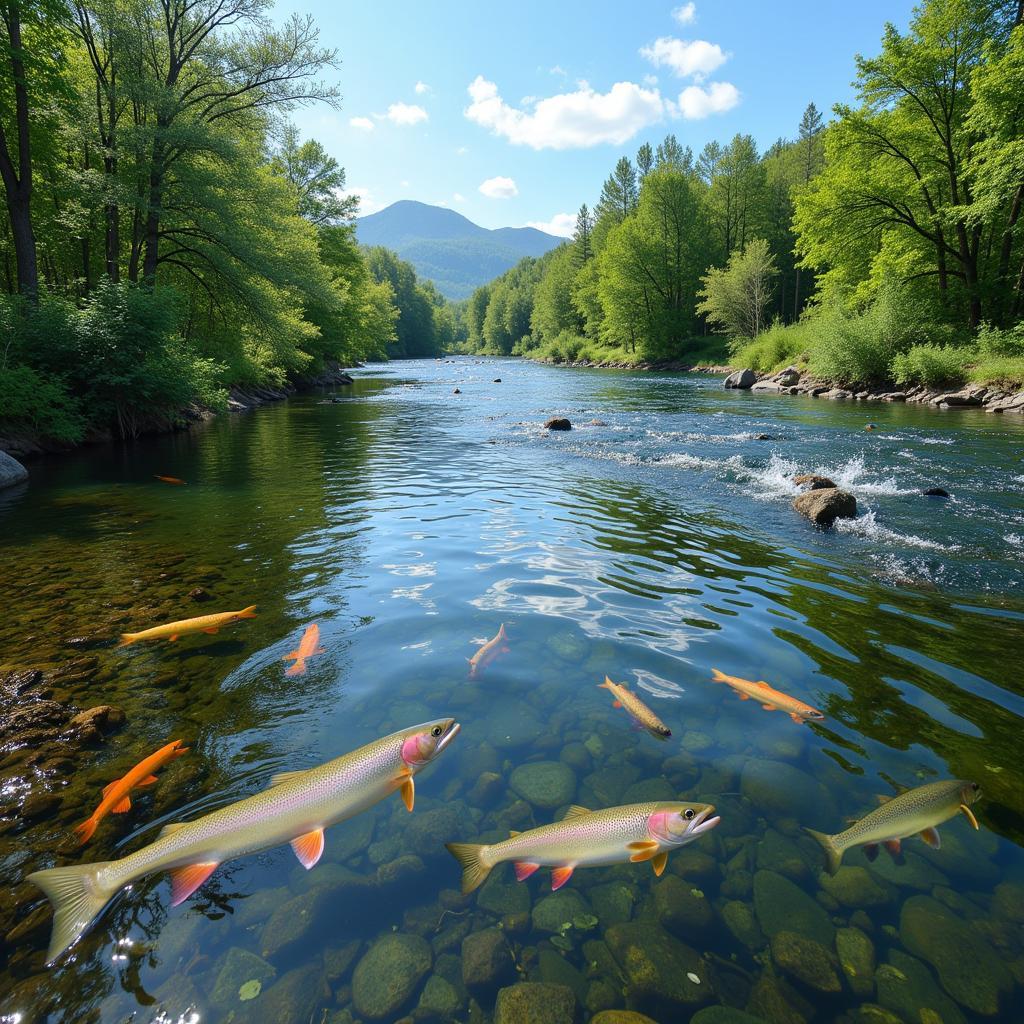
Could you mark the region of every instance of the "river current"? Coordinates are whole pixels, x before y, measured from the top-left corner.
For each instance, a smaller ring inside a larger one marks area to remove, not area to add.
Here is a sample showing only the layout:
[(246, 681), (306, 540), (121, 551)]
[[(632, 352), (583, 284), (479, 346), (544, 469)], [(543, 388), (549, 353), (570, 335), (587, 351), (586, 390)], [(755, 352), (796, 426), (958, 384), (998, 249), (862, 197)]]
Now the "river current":
[[(1017, 661), (1024, 637), (1024, 418), (724, 391), (719, 377), (552, 368), (515, 360), (460, 358), (362, 367), (353, 386), (297, 398), (180, 433), (35, 461), (29, 486), (0, 493), (0, 681), (0, 715), (44, 697), (82, 709), (111, 704), (126, 716), (103, 740), (38, 756), (10, 736), (0, 753), (0, 1022), (268, 1022), (441, 1021), (637, 1024), (609, 1012), (629, 1008), (660, 1024), (829, 1021), (921, 1024), (1024, 1020), (1024, 686)], [(50, 915), (25, 874), (43, 867), (123, 856), (154, 838), (158, 828), (260, 791), (275, 772), (312, 767), (404, 726), (451, 715), (463, 726), (450, 748), (420, 776), (412, 815), (397, 796), (327, 832), (323, 860), (307, 873), (287, 845), (226, 864), (182, 906), (171, 909), (166, 876), (144, 878), (114, 899), (67, 957), (44, 966)], [(546, 867), (520, 884), (505, 864), (468, 898), (444, 842), (491, 842), (558, 818), (570, 803), (595, 808), (652, 800), (713, 802), (722, 824), (672, 856), (660, 879), (646, 862), (580, 870), (554, 895)], [(834, 834), (900, 790), (945, 777), (978, 782), (977, 832), (962, 814), (940, 827), (941, 849), (907, 838), (900, 860), (851, 851), (833, 878), (806, 827)], [(79, 850), (67, 835), (98, 803), (103, 786), (176, 737), (191, 747)], [(859, 516), (822, 532), (793, 511), (794, 474), (822, 473), (857, 497)], [(213, 635), (116, 647), (119, 633), (255, 604), (258, 615)], [(711, 680), (713, 670), (772, 685), (824, 712), (823, 721), (799, 724)], [(638, 693), (673, 732), (664, 743), (637, 729), (599, 685), (607, 675)], [(324, 650), (300, 677), (286, 677), (283, 659), (315, 621)], [(471, 680), (466, 660), (504, 624), (509, 649)], [(43, 680), (20, 694), (11, 679), (38, 668)], [(569, 417), (571, 432), (544, 430), (550, 416)]]

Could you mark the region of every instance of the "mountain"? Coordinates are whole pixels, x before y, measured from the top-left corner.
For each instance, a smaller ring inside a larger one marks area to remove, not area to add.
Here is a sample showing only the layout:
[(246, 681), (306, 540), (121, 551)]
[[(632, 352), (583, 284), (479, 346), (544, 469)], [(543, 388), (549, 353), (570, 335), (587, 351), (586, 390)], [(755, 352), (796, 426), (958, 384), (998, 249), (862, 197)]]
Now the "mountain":
[(361, 244), (386, 246), (413, 265), (420, 277), (430, 279), (442, 294), (454, 300), (467, 298), (475, 288), (499, 275), (526, 256), (541, 256), (565, 240), (533, 228), (503, 228), (491, 230), (481, 227), (455, 211), (404, 199), (356, 221), (357, 238)]

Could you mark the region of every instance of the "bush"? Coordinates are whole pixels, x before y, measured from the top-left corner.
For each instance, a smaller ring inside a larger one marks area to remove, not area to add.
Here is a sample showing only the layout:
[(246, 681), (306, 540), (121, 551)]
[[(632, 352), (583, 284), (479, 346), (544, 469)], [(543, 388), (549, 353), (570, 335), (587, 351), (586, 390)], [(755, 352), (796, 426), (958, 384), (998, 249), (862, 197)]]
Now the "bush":
[(802, 353), (808, 351), (812, 345), (813, 330), (807, 321), (785, 326), (776, 321), (769, 329), (755, 339), (736, 338), (730, 345), (730, 361), (733, 365), (751, 368), (763, 372), (769, 372), (794, 363)]
[(27, 428), (45, 437), (64, 442), (79, 442), (84, 434), (85, 424), (74, 400), (68, 393), (61, 379), (41, 376), (26, 365), (9, 368), (0, 368), (0, 421), (15, 427)]
[(983, 323), (979, 329), (977, 337), (977, 347), (981, 358), (998, 357), (1024, 358), (1024, 323), (1020, 323), (1008, 330), (1000, 330), (987, 324)]
[(890, 371), (893, 380), (900, 385), (922, 385), (930, 387), (953, 383), (962, 383), (966, 378), (966, 367), (971, 351), (952, 347), (926, 343), (912, 346), (908, 351), (896, 355), (891, 362)]

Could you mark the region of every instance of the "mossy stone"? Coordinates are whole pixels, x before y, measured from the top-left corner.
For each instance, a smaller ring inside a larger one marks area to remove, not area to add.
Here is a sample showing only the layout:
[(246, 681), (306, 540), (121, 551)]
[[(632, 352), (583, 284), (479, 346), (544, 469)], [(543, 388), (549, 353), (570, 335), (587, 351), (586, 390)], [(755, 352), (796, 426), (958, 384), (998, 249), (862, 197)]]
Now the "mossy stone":
[(357, 1015), (373, 1020), (381, 1020), (395, 1017), (397, 1013), (411, 998), (430, 969), (433, 960), (430, 945), (420, 936), (396, 932), (378, 939), (358, 963), (353, 974), (352, 986), (353, 1002)]
[(511, 982), (515, 977), (515, 968), (511, 952), (503, 932), (496, 928), (489, 928), (466, 935), (461, 945), (462, 981), (467, 990), (482, 1002), (495, 993), (498, 988)]
[(576, 791), (576, 778), (574, 772), (563, 762), (546, 761), (521, 765), (513, 771), (510, 780), (510, 787), (525, 800), (535, 807), (551, 810), (565, 805), (571, 802)]
[(825, 994), (834, 994), (840, 992), (842, 988), (834, 956), (824, 945), (804, 935), (782, 929), (771, 937), (772, 962), (784, 973), (818, 992)]
[(836, 935), (836, 948), (842, 972), (853, 992), (862, 998), (870, 996), (874, 990), (875, 952), (874, 945), (869, 937), (859, 929), (854, 927), (838, 928)]
[(964, 1024), (964, 1016), (954, 1001), (942, 991), (929, 968), (919, 960), (898, 950), (892, 950), (889, 955), (889, 962), (878, 966), (875, 973), (876, 999), (881, 1006), (892, 1011), (905, 1021), (917, 1022), (921, 1020), (921, 1011), (926, 1010), (937, 1014), (944, 1024)]
[(757, 868), (771, 870), (797, 881), (802, 881), (809, 877), (810, 868), (799, 847), (791, 840), (783, 836), (774, 829), (768, 829), (757, 845)]
[(700, 933), (711, 927), (714, 914), (710, 903), (700, 890), (687, 884), (676, 876), (668, 875), (655, 884), (653, 891), (654, 910), (661, 924), (669, 931), (680, 937), (696, 941)]
[(833, 877), (823, 871), (817, 879), (823, 891), (834, 899), (839, 905), (853, 909), (870, 908), (884, 905), (892, 902), (894, 895), (892, 889), (879, 881), (877, 877), (863, 867), (854, 865), (842, 865)]
[(575, 995), (569, 986), (535, 982), (523, 982), (499, 990), (495, 1006), (494, 1024), (573, 1024), (575, 1017)]
[(815, 941), (826, 948), (831, 948), (835, 930), (828, 915), (815, 900), (791, 881), (773, 872), (761, 870), (754, 875), (753, 887), (755, 908), (760, 926), (767, 936), (772, 937), (780, 931), (796, 932)]
[(238, 947), (231, 947), (221, 959), (218, 971), (210, 993), (210, 1002), (223, 1011), (236, 1007), (241, 999), (240, 992), (245, 985), (253, 981), (258, 982), (262, 991), (277, 974), (273, 966), (254, 953)]
[(724, 1006), (711, 1006), (700, 1010), (690, 1018), (690, 1024), (764, 1024), (763, 1019), (732, 1007)]
[(591, 1019), (591, 1024), (658, 1024), (646, 1015), (635, 1011), (619, 1009), (612, 1009), (599, 1012)]
[(815, 821), (830, 822), (837, 817), (835, 802), (827, 788), (817, 779), (785, 762), (752, 758), (743, 765), (740, 781), (740, 790), (756, 813), (766, 818), (790, 818), (800, 821), (806, 819), (808, 808), (814, 808)]
[(310, 964), (293, 970), (284, 975), (275, 983), (264, 990), (258, 998), (244, 1004), (246, 1021), (250, 1024), (277, 1024), (285, 1020), (309, 1020), (326, 995), (319, 966)]
[(534, 905), (531, 916), (534, 930), (554, 934), (566, 930), (564, 925), (572, 925), (574, 918), (591, 914), (591, 909), (580, 893), (574, 889), (564, 889), (546, 896)]
[(753, 952), (764, 947), (766, 941), (752, 909), (749, 904), (736, 900), (729, 900), (721, 907), (721, 916), (730, 933), (743, 945)]
[(477, 896), (478, 907), (498, 917), (526, 913), (530, 910), (530, 896), (528, 888), (522, 883), (504, 881), (500, 869), (491, 872)]
[(585, 999), (589, 985), (584, 975), (561, 955), (552, 949), (543, 949), (539, 950), (537, 972), (541, 981), (547, 983), (565, 985), (571, 988), (577, 1000), (582, 1004)]
[(430, 1021), (450, 1021), (461, 1005), (461, 998), (454, 986), (437, 974), (433, 974), (427, 980), (415, 1011), (415, 1020)]
[(605, 927), (630, 920), (636, 896), (635, 890), (630, 886), (622, 882), (612, 882), (593, 886), (586, 891), (600, 923)]

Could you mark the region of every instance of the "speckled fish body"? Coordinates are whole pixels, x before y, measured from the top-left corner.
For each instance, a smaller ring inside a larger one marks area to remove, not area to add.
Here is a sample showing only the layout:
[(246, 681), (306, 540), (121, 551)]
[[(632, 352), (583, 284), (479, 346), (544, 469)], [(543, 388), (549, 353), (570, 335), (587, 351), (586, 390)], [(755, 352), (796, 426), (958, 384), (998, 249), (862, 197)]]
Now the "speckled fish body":
[(726, 683), (738, 693), (741, 699), (752, 699), (758, 702), (765, 711), (780, 710), (786, 712), (796, 723), (811, 720), (816, 721), (824, 719), (824, 714), (820, 711), (794, 697), (776, 689), (765, 681), (753, 681), (725, 674), (716, 669), (712, 669), (713, 681)]
[(243, 619), (256, 618), (256, 606), (250, 606), (242, 610), (218, 613), (186, 619), (153, 627), (139, 632), (122, 634), (120, 647), (142, 640), (167, 639), (174, 642), (179, 636), (202, 632), (213, 634), (223, 627)]
[(605, 681), (598, 686), (609, 690), (615, 699), (615, 706), (621, 706), (627, 711), (637, 724), (659, 739), (668, 739), (671, 735), (671, 731), (641, 698), (628, 689), (627, 685), (614, 683), (607, 675)]
[(652, 860), (656, 873), (661, 874), (669, 851), (692, 841), (716, 826), (720, 819), (713, 816), (714, 806), (705, 804), (674, 802), (649, 802), (593, 811), (573, 806), (561, 821), (513, 835), (507, 840), (489, 845), (450, 843), (448, 849), (464, 867), (463, 889), (469, 892), (481, 883), (492, 868), (506, 861), (515, 862), (517, 877), (522, 881), (540, 866), (554, 866), (552, 887), (556, 889), (565, 883), (577, 867), (603, 866), (632, 861)]
[(874, 848), (884, 843), (893, 854), (898, 854), (900, 840), (919, 835), (931, 845), (938, 847), (940, 843), (936, 827), (963, 812), (976, 829), (978, 824), (969, 808), (978, 798), (980, 790), (977, 784), (966, 780), (941, 780), (908, 790), (890, 799), (839, 834), (829, 835), (806, 829), (825, 849), (830, 873), (835, 873), (846, 850), (859, 846)]
[(460, 729), (456, 721), (445, 719), (397, 732), (315, 768), (274, 776), (268, 789), (189, 822), (166, 826), (154, 842), (119, 860), (40, 871), (28, 876), (55, 904), (55, 923), (47, 961), (52, 961), (81, 935), (112, 895), (134, 880), (158, 871), (172, 871), (172, 906), (181, 902), (199, 887), (221, 863), (289, 841), (306, 868), (314, 866), (323, 850), (323, 830), (374, 805), (399, 789), (411, 811), (414, 775), (445, 749)]

